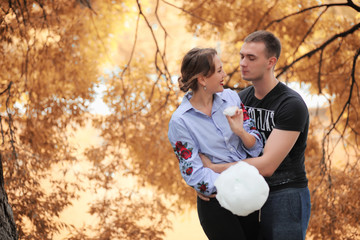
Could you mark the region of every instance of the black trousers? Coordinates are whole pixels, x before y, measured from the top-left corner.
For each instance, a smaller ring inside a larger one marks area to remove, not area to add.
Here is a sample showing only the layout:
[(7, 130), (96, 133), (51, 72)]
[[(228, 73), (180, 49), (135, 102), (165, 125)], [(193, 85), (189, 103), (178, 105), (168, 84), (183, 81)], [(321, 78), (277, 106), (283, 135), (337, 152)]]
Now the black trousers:
[(198, 196), (197, 201), (197, 207), (200, 223), (205, 233), (209, 240), (258, 240), (260, 231), (258, 218), (260, 213), (257, 211), (247, 216), (243, 217), (235, 215), (220, 205), (216, 198), (211, 198), (210, 201), (201, 200)]

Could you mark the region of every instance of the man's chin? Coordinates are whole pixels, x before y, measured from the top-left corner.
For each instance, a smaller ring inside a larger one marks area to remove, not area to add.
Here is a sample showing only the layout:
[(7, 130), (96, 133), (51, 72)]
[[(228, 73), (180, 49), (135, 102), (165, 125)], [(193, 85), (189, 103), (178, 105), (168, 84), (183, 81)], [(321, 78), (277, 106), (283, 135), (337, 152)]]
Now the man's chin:
[(242, 79), (249, 82), (254, 82), (260, 80), (262, 79), (259, 77), (250, 77), (242, 76)]
[(242, 79), (246, 81), (253, 81), (254, 79), (242, 76)]

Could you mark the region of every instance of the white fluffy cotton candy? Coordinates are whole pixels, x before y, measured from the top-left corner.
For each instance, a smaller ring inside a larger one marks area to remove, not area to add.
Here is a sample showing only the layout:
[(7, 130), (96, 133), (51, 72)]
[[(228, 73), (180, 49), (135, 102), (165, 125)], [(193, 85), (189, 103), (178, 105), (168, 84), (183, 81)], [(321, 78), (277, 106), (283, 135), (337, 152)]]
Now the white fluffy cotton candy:
[(231, 116), (235, 115), (235, 113), (238, 108), (237, 106), (232, 106), (230, 107), (226, 107), (228, 108), (224, 109), (223, 114), (231, 117)]
[(221, 173), (214, 183), (217, 189), (217, 193), (216, 197), (222, 207), (226, 208), (234, 214), (241, 216), (246, 216), (255, 211), (260, 209), (268, 198), (269, 188), (265, 180), (259, 173), (255, 167), (243, 161), (240, 161)]

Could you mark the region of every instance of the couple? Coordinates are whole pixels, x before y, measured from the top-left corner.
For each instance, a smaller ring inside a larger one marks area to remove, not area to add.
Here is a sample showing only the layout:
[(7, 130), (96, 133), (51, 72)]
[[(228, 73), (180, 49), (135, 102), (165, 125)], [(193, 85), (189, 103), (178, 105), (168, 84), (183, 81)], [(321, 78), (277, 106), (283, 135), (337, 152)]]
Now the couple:
[[(279, 39), (269, 32), (261, 30), (253, 33), (246, 37), (240, 52), (240, 63), (242, 79), (252, 82), (252, 86), (245, 89), (238, 94), (231, 90), (223, 88), (223, 81), (226, 76), (220, 59), (214, 49), (192, 49), (185, 56), (182, 62), (179, 84), (181, 90), (185, 92), (191, 89), (184, 97), (182, 102), (170, 120), (168, 136), (179, 162), (181, 174), (186, 182), (198, 192), (197, 204), (198, 214), (203, 230), (210, 240), (254, 239), (291, 240), (303, 240), (305, 236), (310, 216), (310, 196), (304, 163), (304, 158), (309, 122), (308, 110), (301, 96), (276, 79), (274, 75), (274, 69), (280, 55), (281, 47)], [(260, 211), (256, 211), (245, 217), (235, 215), (221, 206), (215, 197), (216, 193), (215, 181), (221, 172), (240, 160), (245, 161), (258, 169), (261, 175), (265, 177), (270, 189), (269, 197)], [(222, 112), (227, 107), (235, 105), (240, 108), (233, 117), (225, 117)]]

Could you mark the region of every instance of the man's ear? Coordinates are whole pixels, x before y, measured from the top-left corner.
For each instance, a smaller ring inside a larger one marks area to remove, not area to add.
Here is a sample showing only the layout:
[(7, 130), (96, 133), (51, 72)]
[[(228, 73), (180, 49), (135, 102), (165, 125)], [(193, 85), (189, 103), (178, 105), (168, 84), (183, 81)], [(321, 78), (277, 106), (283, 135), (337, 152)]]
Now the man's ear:
[(273, 56), (274, 57), (270, 57), (268, 61), (270, 62), (268, 62), (268, 66), (270, 69), (273, 68), (276, 64), (278, 59), (277, 58)]

